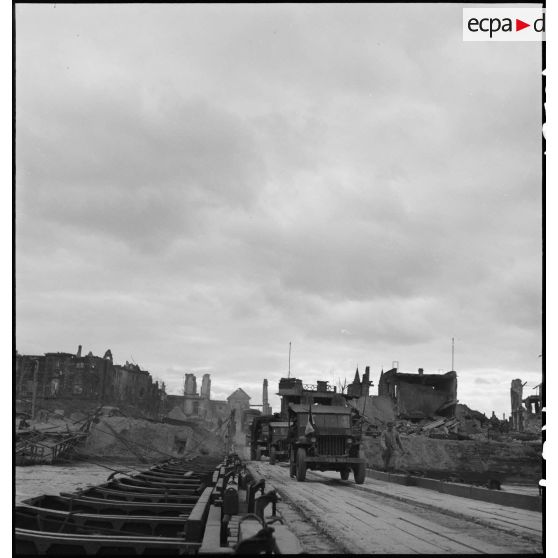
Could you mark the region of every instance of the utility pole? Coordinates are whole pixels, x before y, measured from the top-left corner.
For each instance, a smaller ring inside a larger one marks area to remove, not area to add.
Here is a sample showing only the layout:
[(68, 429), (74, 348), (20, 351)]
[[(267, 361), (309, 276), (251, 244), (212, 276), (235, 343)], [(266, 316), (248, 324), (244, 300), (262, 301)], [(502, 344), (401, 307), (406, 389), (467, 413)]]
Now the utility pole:
[(288, 369), (288, 378), (290, 378), (290, 372), (291, 354), (291, 342), (289, 342), (289, 352)]
[(454, 337), (452, 337), (452, 361), (451, 370), (454, 371)]
[(38, 376), (38, 372), (39, 362), (40, 361), (36, 360), (34, 361), (35, 365), (34, 367), (33, 382), (32, 407), (31, 412), (31, 419), (35, 419), (36, 398), (37, 392)]

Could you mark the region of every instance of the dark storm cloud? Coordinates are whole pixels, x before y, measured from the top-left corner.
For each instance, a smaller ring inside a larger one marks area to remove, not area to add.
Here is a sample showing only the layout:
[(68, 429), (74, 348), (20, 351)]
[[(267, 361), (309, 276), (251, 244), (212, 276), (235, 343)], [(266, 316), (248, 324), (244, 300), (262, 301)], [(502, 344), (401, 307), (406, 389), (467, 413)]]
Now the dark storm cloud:
[[(324, 375), (333, 381), (354, 374), (355, 365), (372, 364), (374, 377), (397, 360), (403, 370), (446, 370), (451, 366), (449, 340), (455, 336), (461, 401), (486, 410), (501, 392), (507, 402), (509, 383), (515, 376), (539, 383), (541, 252), (539, 89), (540, 48), (526, 43), (462, 43), (460, 7), (423, 5), (402, 10), (389, 6), (110, 5), (17, 6), (17, 275), (18, 351), (74, 350), (80, 342), (98, 354), (110, 346), (117, 361), (136, 359), (178, 393), (185, 371), (211, 372), (214, 391), (224, 397), (240, 384), (257, 400), (264, 376), (272, 386), (286, 371), (289, 340), (293, 341), (293, 369), (309, 382)], [(494, 392), (477, 391), (475, 378), (485, 380)]]

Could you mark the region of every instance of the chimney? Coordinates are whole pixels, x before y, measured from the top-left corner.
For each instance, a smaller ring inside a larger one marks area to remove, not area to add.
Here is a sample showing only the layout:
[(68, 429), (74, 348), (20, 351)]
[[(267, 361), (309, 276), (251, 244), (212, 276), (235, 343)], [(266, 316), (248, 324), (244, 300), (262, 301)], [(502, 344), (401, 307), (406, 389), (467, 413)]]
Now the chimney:
[(424, 371), (423, 368), (418, 368), (418, 373), (419, 375), (423, 375)]
[(262, 404), (262, 414), (265, 415), (271, 415), (271, 410), (269, 406), (268, 397), (268, 380), (264, 378), (263, 383)]
[(366, 365), (365, 372), (363, 378), (361, 390), (361, 395), (368, 396), (369, 396), (370, 380), (370, 367)]
[(184, 395), (188, 396), (192, 396), (197, 395), (196, 375), (190, 373), (185, 374)]
[(202, 382), (201, 392), (200, 395), (202, 399), (206, 399), (209, 400), (210, 398), (210, 393), (211, 385), (210, 374), (207, 373), (203, 375)]
[(78, 349), (76, 356), (77, 358), (81, 358), (82, 354), (82, 345), (80, 345), (79, 344)]
[(263, 381), (263, 390), (262, 401), (265, 406), (268, 402), (268, 381), (269, 380), (265, 379)]

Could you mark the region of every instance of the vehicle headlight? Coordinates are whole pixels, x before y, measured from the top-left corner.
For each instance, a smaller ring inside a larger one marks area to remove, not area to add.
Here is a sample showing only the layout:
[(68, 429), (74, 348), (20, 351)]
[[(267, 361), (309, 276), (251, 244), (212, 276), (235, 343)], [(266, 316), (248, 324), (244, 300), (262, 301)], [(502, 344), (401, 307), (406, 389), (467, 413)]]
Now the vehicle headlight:
[(353, 439), (349, 437), (348, 439), (347, 437), (347, 444), (351, 444), (353, 443)]
[(310, 440), (311, 443), (316, 443), (317, 439), (316, 437), (311, 437)]

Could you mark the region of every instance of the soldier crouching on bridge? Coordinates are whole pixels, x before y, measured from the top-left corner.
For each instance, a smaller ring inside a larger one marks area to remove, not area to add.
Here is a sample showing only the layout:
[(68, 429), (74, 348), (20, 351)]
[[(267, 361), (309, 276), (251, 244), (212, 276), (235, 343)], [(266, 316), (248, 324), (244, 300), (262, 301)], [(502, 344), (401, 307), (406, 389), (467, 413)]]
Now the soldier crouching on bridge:
[(382, 452), (381, 456), (384, 464), (384, 468), (383, 470), (387, 472), (394, 452), (398, 446), (403, 453), (406, 453), (402, 445), (398, 432), (394, 428), (394, 421), (389, 421), (386, 426), (388, 427), (382, 432), (380, 440), (380, 445)]

